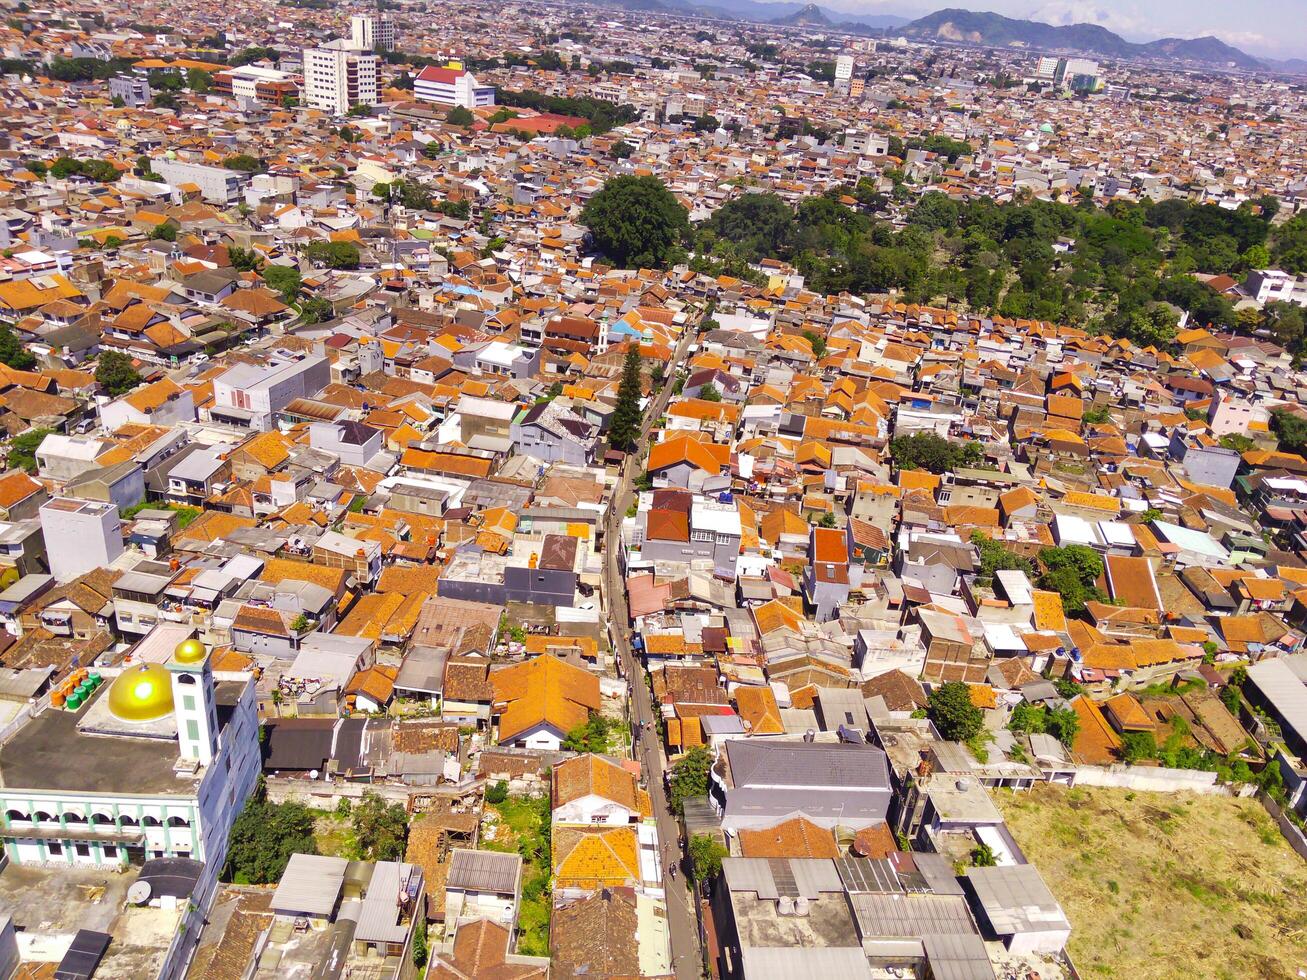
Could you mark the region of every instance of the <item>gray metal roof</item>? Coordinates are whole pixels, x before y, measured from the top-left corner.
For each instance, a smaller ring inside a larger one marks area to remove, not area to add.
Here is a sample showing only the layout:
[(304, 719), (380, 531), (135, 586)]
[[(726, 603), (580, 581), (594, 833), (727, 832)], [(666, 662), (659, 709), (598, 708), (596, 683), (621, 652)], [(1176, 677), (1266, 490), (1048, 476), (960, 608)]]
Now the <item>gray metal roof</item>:
[(515, 854), (464, 849), (457, 849), (453, 851), (446, 883), (447, 887), (509, 895), (515, 894), (521, 870), (522, 857)]
[(1070, 929), (1070, 924), (1059, 903), (1048, 888), (1034, 864), (973, 868), (968, 871), (966, 883), (973, 890), (980, 905), (996, 934), (1006, 936), (1032, 932), (1065, 931)]
[(1290, 663), (1285, 662), (1288, 658), (1275, 658), (1262, 661), (1247, 667), (1248, 678), (1267, 699), (1284, 722), (1289, 727), (1301, 738), (1307, 737), (1307, 686)]
[(349, 862), (344, 858), (297, 853), (292, 855), (274, 894), (271, 907), (275, 913), (286, 915), (303, 914), (326, 917), (332, 914), (341, 891)]
[(376, 862), (361, 908), (354, 938), (364, 942), (402, 943), (406, 941), (410, 926), (401, 923), (401, 896), (405, 895), (411, 900), (415, 899), (417, 887), (421, 882), (421, 876), (416, 866), (391, 862)]
[(826, 859), (796, 859), (728, 858), (723, 860), (723, 869), (729, 889), (733, 892), (754, 892), (759, 900), (774, 900), (787, 893), (791, 897), (819, 898), (823, 892), (843, 892), (843, 885), (834, 861)]
[(753, 980), (831, 980), (838, 977), (842, 980), (870, 980), (872, 975), (868, 961), (862, 950), (856, 947), (750, 947), (742, 950), (743, 975)]

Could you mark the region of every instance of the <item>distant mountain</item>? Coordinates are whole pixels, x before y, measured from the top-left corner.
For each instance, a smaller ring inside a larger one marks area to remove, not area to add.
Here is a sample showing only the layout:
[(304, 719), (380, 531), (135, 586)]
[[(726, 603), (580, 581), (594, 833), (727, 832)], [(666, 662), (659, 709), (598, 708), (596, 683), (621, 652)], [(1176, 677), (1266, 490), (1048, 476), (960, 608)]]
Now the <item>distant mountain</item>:
[(1042, 50), (1068, 51), (1111, 58), (1150, 58), (1189, 62), (1214, 67), (1234, 66), (1251, 69), (1266, 67), (1260, 60), (1213, 37), (1190, 39), (1168, 38), (1141, 44), (1130, 42), (1101, 26), (1090, 24), (1056, 26), (1034, 21), (1014, 19), (991, 12), (975, 12), (949, 7), (908, 23), (899, 31), (906, 37), (931, 38), (999, 47), (1019, 44)]
[(868, 14), (853, 14), (813, 4), (782, 0), (778, 3), (762, 0), (622, 0), (599, 0), (609, 5), (629, 9), (747, 21), (768, 24), (810, 26), (845, 29), (854, 32), (901, 27), (909, 22), (909, 18), (892, 15)]
[(794, 13), (773, 19), (772, 23), (790, 26), (808, 26), (827, 27), (832, 26), (833, 22), (827, 15), (822, 8), (810, 2)]

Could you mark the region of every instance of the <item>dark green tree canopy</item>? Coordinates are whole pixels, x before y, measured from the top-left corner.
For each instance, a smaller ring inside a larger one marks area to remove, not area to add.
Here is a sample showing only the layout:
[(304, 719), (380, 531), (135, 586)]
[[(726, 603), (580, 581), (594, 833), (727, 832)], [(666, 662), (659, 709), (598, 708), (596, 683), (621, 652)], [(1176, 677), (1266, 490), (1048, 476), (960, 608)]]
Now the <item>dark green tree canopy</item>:
[(928, 698), (927, 715), (945, 740), (967, 742), (979, 734), (983, 726), (983, 715), (980, 709), (973, 704), (968, 686), (961, 682), (947, 682), (934, 689)]
[(657, 176), (624, 176), (610, 179), (602, 189), (589, 200), (581, 214), (581, 223), (588, 227), (599, 250), (621, 267), (664, 267), (674, 261), (689, 233), (688, 213)]
[(108, 394), (115, 398), (137, 387), (141, 382), (141, 377), (133, 366), (131, 358), (115, 351), (105, 351), (100, 355), (95, 374), (96, 381), (103, 387)]

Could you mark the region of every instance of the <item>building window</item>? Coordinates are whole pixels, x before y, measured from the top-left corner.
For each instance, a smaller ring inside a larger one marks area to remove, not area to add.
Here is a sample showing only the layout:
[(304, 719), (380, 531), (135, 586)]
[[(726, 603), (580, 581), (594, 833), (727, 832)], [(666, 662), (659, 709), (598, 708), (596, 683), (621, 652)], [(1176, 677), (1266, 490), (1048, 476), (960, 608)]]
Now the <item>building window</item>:
[(89, 844), (83, 843), (74, 843), (74, 851), (77, 857), (90, 857), (90, 848)]
[(109, 858), (116, 858), (118, 853), (115, 845), (106, 844), (102, 846), (102, 852), (104, 857)]
[(62, 856), (63, 852), (63, 848), (61, 843), (57, 841), (49, 841), (47, 844), (47, 851), (52, 856)]

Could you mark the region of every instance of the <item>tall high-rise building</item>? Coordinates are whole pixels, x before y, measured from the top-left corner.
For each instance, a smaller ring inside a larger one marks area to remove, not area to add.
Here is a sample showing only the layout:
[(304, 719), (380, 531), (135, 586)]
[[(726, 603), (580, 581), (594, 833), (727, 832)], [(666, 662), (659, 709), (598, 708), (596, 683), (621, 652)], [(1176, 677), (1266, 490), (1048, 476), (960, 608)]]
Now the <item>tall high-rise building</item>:
[(396, 47), (396, 30), (394, 22), (386, 16), (379, 17), (367, 15), (352, 15), (351, 20), (351, 38), (354, 48), (365, 51), (392, 50)]
[(851, 87), (851, 82), (855, 67), (854, 58), (850, 55), (838, 55), (835, 62), (833, 89), (837, 92), (848, 93)]
[(378, 59), (374, 54), (356, 49), (349, 39), (328, 42), (316, 48), (304, 48), (304, 74), (303, 99), (307, 106), (340, 115), (346, 114), (353, 105), (360, 104), (371, 106), (378, 104)]

